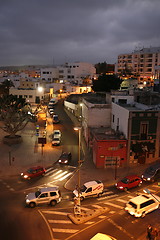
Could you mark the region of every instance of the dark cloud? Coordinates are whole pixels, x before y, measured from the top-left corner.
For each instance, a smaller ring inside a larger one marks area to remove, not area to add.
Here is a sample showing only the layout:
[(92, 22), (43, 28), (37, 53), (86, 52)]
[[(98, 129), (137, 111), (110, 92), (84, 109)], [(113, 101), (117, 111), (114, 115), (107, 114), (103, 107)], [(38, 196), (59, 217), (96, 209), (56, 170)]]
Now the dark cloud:
[(0, 14), (0, 65), (45, 64), (51, 64), (54, 58), (54, 63), (63, 63), (66, 61), (87, 61), (93, 63), (104, 61), (111, 63), (116, 62), (118, 54), (127, 52), (131, 52), (138, 46), (146, 47), (153, 46), (160, 46), (160, 33), (159, 29), (160, 15), (160, 0), (82, 0), (80, 1), (72, 0), (6, 0), (1, 3)]

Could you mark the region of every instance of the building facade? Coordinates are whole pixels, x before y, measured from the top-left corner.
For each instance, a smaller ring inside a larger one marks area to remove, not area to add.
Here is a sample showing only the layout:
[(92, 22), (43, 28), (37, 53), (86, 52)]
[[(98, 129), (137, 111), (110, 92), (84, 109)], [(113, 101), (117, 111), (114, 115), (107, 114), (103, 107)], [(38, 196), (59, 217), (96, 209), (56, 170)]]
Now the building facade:
[(160, 65), (160, 47), (151, 47), (149, 48), (143, 48), (139, 50), (135, 50), (135, 51), (131, 53), (121, 54), (118, 57), (116, 71), (119, 75), (120, 73), (122, 74), (128, 71), (133, 72), (131, 73), (135, 76), (137, 76), (139, 83), (141, 83), (145, 82), (149, 85), (153, 85), (154, 80), (155, 76), (155, 67)]

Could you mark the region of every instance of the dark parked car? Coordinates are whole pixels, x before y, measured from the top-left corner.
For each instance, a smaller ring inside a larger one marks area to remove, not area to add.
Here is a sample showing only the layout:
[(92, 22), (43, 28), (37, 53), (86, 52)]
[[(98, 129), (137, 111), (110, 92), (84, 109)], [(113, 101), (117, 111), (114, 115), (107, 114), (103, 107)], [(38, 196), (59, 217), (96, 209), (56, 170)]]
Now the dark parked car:
[(127, 191), (126, 190), (139, 186), (141, 186), (142, 182), (142, 180), (139, 176), (135, 175), (132, 175), (124, 177), (121, 181), (118, 182), (114, 185), (118, 188), (117, 189), (123, 190)]
[(21, 172), (21, 177), (24, 179), (29, 179), (34, 178), (39, 176), (43, 176), (45, 174), (46, 170), (44, 167), (40, 166), (36, 166), (36, 167), (29, 168), (28, 170), (22, 173)]
[(142, 175), (142, 179), (145, 181), (153, 182), (159, 179), (160, 179), (160, 162), (158, 162), (151, 165), (151, 166), (146, 169)]
[(63, 152), (58, 160), (58, 163), (63, 164), (69, 164), (70, 160), (71, 162), (72, 157), (71, 152)]

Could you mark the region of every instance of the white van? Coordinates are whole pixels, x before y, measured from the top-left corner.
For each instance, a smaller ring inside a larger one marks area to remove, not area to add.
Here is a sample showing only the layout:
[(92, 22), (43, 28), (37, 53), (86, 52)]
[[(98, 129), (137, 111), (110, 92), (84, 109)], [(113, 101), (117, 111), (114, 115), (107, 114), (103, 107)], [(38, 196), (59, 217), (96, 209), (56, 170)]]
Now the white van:
[(143, 194), (129, 200), (127, 204), (126, 205), (125, 210), (130, 214), (136, 217), (143, 217), (148, 213), (153, 211), (159, 208), (160, 198), (160, 197), (157, 196), (153, 194), (152, 195), (148, 194)]
[[(99, 181), (94, 181), (86, 182), (80, 189), (80, 199), (81, 201), (85, 199), (86, 198), (98, 196), (98, 197), (102, 196), (104, 188), (104, 184), (101, 181), (97, 180)], [(73, 192), (74, 197), (78, 198), (78, 191), (76, 188)]]

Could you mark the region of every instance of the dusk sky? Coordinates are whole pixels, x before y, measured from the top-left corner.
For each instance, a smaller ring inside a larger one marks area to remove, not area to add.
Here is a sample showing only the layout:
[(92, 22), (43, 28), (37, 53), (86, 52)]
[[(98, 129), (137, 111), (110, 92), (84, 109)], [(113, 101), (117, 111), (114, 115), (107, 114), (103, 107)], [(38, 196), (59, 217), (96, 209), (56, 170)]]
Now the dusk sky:
[(99, 62), (116, 63), (118, 54), (129, 53), (137, 49), (144, 47), (160, 47), (160, 0), (5, 0), (1, 1), (0, 12), (0, 66), (17, 65), (48, 64), (62, 64), (66, 62), (74, 62), (76, 61), (89, 62), (94, 64)]

